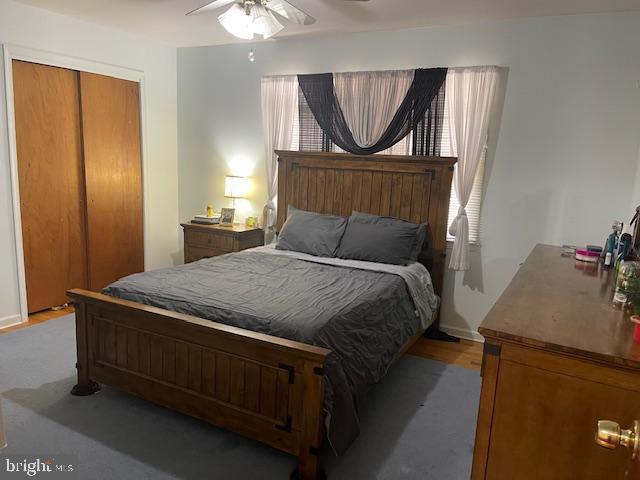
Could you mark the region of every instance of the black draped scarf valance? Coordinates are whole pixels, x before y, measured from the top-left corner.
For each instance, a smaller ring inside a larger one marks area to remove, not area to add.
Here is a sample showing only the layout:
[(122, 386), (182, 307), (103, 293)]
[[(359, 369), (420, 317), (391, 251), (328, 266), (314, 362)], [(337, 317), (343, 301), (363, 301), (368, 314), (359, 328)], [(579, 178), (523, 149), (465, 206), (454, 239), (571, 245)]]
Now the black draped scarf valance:
[(366, 155), (373, 154), (387, 149), (401, 140), (424, 121), (425, 114), (432, 105), (445, 80), (447, 72), (447, 68), (434, 68), (432, 69), (416, 69), (412, 83), (409, 88), (405, 97), (386, 130), (375, 144), (369, 147), (361, 147), (355, 141), (353, 135), (348, 126), (334, 90), (333, 74), (329, 73), (323, 74), (298, 75), (299, 86), (312, 113), (319, 126), (330, 140), (342, 149), (353, 154)]

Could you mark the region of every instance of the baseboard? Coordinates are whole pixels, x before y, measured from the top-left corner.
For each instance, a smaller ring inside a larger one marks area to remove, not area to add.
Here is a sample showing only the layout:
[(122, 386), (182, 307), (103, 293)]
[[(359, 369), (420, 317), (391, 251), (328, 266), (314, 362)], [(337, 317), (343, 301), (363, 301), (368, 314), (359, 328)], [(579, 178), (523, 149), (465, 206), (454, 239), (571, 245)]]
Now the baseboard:
[(440, 328), (447, 333), (463, 339), (484, 343), (484, 338), (477, 331), (473, 331), (457, 327), (442, 325), (441, 323)]
[(13, 315), (1, 318), (0, 319), (0, 329), (5, 328), (16, 325), (22, 323), (22, 319), (20, 315), (18, 313), (17, 315)]

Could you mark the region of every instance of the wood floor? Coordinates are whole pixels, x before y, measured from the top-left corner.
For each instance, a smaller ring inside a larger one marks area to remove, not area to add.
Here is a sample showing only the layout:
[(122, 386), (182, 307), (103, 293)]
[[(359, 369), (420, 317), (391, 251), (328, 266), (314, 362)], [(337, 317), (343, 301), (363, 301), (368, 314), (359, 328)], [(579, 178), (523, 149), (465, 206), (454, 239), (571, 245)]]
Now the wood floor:
[[(482, 359), (482, 344), (467, 340), (462, 340), (458, 343), (450, 343), (422, 338), (407, 352), (410, 354), (450, 364), (477, 371), (480, 371)], [(73, 305), (56, 311), (48, 310), (30, 315), (28, 322), (0, 330), (0, 334), (3, 334), (33, 326), (47, 321), (74, 312)]]
[(69, 306), (58, 310), (47, 310), (29, 315), (29, 318), (27, 322), (0, 329), (0, 335), (23, 329), (57, 318), (74, 312), (73, 306)]
[(461, 339), (459, 343), (452, 343), (421, 338), (408, 351), (409, 354), (431, 359), (477, 371), (480, 371), (482, 362), (483, 344), (468, 340)]

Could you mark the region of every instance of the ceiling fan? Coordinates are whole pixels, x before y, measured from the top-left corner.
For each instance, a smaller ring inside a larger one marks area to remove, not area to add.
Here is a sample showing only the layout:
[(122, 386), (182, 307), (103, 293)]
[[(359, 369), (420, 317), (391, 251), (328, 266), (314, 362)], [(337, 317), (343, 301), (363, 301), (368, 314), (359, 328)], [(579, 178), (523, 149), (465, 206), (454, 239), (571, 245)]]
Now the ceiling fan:
[[(230, 34), (243, 39), (253, 39), (254, 34), (262, 35), (266, 40), (280, 31), (285, 27), (278, 21), (278, 16), (297, 24), (308, 25), (315, 23), (316, 19), (284, 0), (215, 0), (185, 14), (192, 15), (204, 13), (233, 4), (228, 10), (217, 17), (219, 22)], [(344, 0), (348, 1), (369, 1), (367, 0)]]

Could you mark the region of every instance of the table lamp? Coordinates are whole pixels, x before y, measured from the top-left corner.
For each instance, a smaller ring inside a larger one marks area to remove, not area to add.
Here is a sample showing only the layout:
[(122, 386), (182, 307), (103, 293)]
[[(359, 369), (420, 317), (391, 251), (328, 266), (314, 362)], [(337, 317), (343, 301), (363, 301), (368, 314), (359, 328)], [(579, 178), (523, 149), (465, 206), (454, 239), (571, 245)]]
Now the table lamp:
[(0, 405), (0, 450), (1, 450), (7, 446), (6, 438), (5, 433), (3, 419), (1, 402)]
[(233, 207), (235, 210), (235, 200), (238, 199), (246, 198), (249, 186), (249, 182), (247, 177), (234, 176), (225, 176), (225, 188), (224, 197), (233, 199)]

